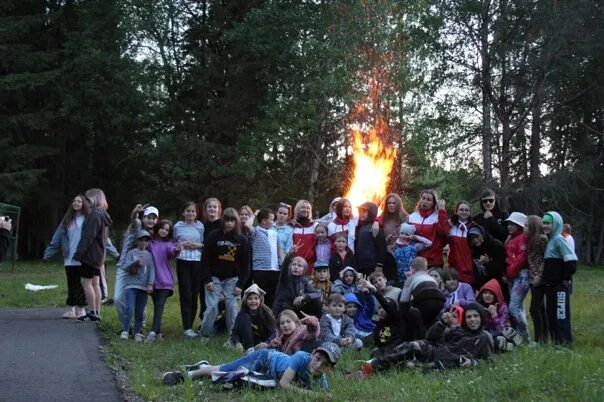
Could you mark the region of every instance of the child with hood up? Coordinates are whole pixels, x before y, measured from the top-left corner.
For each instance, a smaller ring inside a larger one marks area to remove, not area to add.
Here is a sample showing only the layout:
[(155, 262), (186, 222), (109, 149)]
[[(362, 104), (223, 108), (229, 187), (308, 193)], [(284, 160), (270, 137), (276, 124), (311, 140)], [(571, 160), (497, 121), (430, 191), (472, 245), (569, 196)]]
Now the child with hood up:
[(337, 279), (334, 283), (331, 290), (332, 292), (339, 293), (343, 295), (347, 293), (357, 293), (361, 290), (358, 284), (358, 282), (361, 276), (353, 267), (347, 266), (339, 273), (340, 279)]
[(440, 321), (436, 322), (428, 331), (424, 340), (405, 342), (396, 347), (394, 351), (383, 356), (374, 358), (365, 363), (361, 371), (354, 376), (360, 378), (368, 377), (375, 372), (399, 366), (411, 368), (416, 367), (443, 369), (457, 367), (476, 367), (480, 362), (491, 358), (493, 350), (493, 340), (490, 334), (483, 329), (486, 321), (486, 311), (479, 303), (469, 303), (463, 311), (463, 318), (461, 326), (458, 325), (458, 317), (450, 312), (444, 313)]
[(377, 205), (371, 202), (366, 202), (358, 208), (359, 212), (359, 221), (356, 228), (355, 241), (355, 245), (356, 269), (361, 273), (367, 275), (371, 274), (376, 270), (382, 270), (386, 256), (386, 242), (384, 233), (381, 227), (375, 236), (373, 232), (374, 221), (376, 223), (377, 214), (378, 210)]
[(572, 281), (572, 275), (576, 272), (577, 256), (561, 234), (563, 224), (562, 217), (557, 212), (549, 211), (543, 217), (543, 231), (548, 237), (548, 242), (545, 250), (542, 282), (545, 286), (546, 312), (549, 330), (555, 344), (564, 345), (571, 347), (573, 342), (570, 309), (570, 288)]
[[(375, 308), (374, 298), (370, 294), (365, 294), (362, 298), (363, 302), (359, 301), (359, 298), (353, 293), (347, 293), (344, 295), (345, 305), (345, 311), (348, 316), (354, 320), (355, 330), (355, 335), (356, 339), (361, 340), (371, 335), (375, 329), (376, 325), (371, 319)], [(362, 348), (362, 343), (354, 342), (360, 346)]]
[(493, 279), (485, 284), (478, 292), (477, 301), (486, 308), (489, 318), (484, 328), (494, 337), (495, 351), (509, 351), (515, 346), (522, 344), (522, 337), (510, 326), (508, 306), (504, 299), (502, 291), (498, 281)]

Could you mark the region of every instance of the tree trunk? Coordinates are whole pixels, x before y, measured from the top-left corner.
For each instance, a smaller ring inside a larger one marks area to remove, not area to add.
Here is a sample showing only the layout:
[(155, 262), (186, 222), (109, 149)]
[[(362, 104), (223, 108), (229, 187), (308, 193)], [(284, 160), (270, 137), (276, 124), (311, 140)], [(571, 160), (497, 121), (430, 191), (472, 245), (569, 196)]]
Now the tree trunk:
[(537, 98), (532, 108), (532, 119), (530, 143), (529, 154), (529, 189), (528, 194), (530, 205), (530, 211), (534, 213), (539, 212), (539, 205), (541, 196), (541, 192), (539, 183), (540, 175), (540, 167), (541, 157), (540, 159), (541, 139), (542, 112), (541, 110), (543, 102), (543, 85), (540, 85), (535, 95)]
[(490, 90), (489, 92), (491, 78), (490, 75), (490, 61), (488, 51), (488, 17), (488, 3), (483, 10), (482, 22), (480, 28), (480, 50), (481, 66), (480, 73), (481, 77), (482, 115), (482, 143), (483, 165), (483, 182), (485, 186), (489, 186), (493, 183), (492, 172), (492, 148), (491, 119)]

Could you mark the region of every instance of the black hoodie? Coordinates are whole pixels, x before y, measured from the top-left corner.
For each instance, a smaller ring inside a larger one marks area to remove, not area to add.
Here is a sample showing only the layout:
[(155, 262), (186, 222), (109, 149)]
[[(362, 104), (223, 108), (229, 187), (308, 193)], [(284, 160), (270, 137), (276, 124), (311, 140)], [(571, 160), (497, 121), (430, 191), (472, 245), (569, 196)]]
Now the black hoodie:
[(91, 212), (85, 219), (82, 228), (81, 238), (75, 253), (73, 259), (89, 266), (100, 269), (105, 260), (105, 255), (106, 243), (108, 235), (108, 230), (112, 223), (112, 221), (108, 213), (103, 208), (94, 208)]
[[(474, 273), (475, 279), (474, 287), (478, 288), (482, 287), (485, 283), (491, 279), (497, 279), (502, 286), (505, 285), (501, 281), (506, 268), (506, 254), (504, 245), (498, 240), (492, 237), (480, 225), (473, 225), (472, 230), (480, 230), (484, 239), (483, 244), (479, 247), (472, 247), (471, 234), (468, 234), (467, 239), (470, 248), (472, 252), (472, 257), (474, 261), (475, 271)], [(487, 255), (490, 261), (485, 264), (477, 263), (481, 255)]]
[(377, 205), (371, 202), (366, 202), (360, 207), (367, 210), (368, 216), (366, 220), (359, 222), (356, 228), (355, 247), (356, 268), (358, 272), (365, 274), (369, 274), (373, 272), (376, 267), (382, 267), (385, 260), (387, 250), (385, 236), (381, 227), (377, 236), (373, 236), (372, 227), (377, 217), (378, 210)]
[(484, 218), (484, 212), (486, 211), (482, 202), (480, 203), (482, 212), (473, 217), (473, 221), (484, 228), (491, 236), (503, 243), (505, 243), (508, 235), (508, 230), (505, 221), (510, 215), (505, 211), (500, 211), (499, 200), (496, 196), (495, 199), (495, 204), (491, 212), (493, 216), (489, 218)]
[[(430, 341), (434, 345), (432, 358), (427, 359), (439, 363), (437, 367), (450, 367), (459, 366), (459, 357), (463, 356), (470, 359), (488, 359), (492, 356), (493, 350), (493, 340), (491, 336), (484, 328), (487, 321), (487, 312), (485, 308), (476, 302), (470, 302), (464, 308), (464, 316), (462, 322), (462, 326), (449, 327), (441, 320), (434, 324), (426, 333), (426, 340)], [(475, 330), (469, 329), (466, 324), (465, 315), (468, 310), (475, 310), (480, 314), (481, 320), (481, 324), (479, 328)]]

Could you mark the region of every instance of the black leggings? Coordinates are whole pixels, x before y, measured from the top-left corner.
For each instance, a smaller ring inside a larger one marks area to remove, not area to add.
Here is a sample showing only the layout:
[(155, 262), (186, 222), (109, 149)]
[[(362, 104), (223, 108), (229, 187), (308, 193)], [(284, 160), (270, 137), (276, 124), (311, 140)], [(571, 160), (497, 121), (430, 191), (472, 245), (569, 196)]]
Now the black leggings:
[(200, 291), (201, 277), (201, 261), (188, 261), (177, 259), (177, 274), (179, 290), (179, 297), (183, 329), (186, 330), (191, 329), (196, 316), (197, 308), (197, 299)]
[(67, 279), (67, 295), (66, 304), (69, 306), (74, 306), (83, 307), (87, 306), (87, 304), (84, 293), (81, 283), (80, 266), (65, 266), (65, 270)]
[(531, 286), (531, 300), (529, 310), (534, 326), (534, 338), (536, 342), (545, 343), (548, 339), (548, 328), (545, 304), (545, 285), (539, 286)]

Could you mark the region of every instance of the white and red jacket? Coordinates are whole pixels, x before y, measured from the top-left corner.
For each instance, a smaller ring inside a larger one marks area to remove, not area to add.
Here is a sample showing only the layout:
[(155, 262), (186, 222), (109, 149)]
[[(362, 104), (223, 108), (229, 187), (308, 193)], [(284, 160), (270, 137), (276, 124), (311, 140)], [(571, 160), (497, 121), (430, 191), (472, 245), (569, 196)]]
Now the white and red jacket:
[(465, 223), (460, 222), (456, 224), (451, 224), (448, 233), (449, 252), (448, 259), (448, 264), (450, 268), (455, 268), (457, 272), (459, 281), (471, 284), (475, 283), (472, 253), (467, 240), (467, 235), (469, 228), (474, 224), (470, 221)]
[(293, 233), (292, 237), (293, 245), (298, 247), (296, 251), (293, 255), (295, 256), (299, 256), (305, 259), (308, 265), (307, 275), (311, 275), (316, 258), (315, 251), (315, 228), (318, 223), (319, 222), (311, 221), (305, 224), (301, 224), (295, 221), (291, 221), (290, 225), (293, 229)]
[(416, 211), (408, 216), (408, 223), (414, 225), (416, 229), (416, 234), (431, 240), (433, 245), (418, 254), (426, 259), (429, 267), (434, 266), (443, 266), (443, 261), (442, 250), (446, 242), (449, 229), (448, 217), (445, 209), (440, 210), (424, 211)]
[(528, 244), (527, 236), (524, 232), (520, 232), (506, 242), (505, 246), (506, 254), (506, 273), (505, 275), (508, 280), (514, 280), (522, 269), (528, 268), (528, 263), (527, 242)]
[(336, 217), (328, 224), (328, 235), (333, 245), (332, 250), (333, 252), (335, 249), (335, 245), (336, 235), (339, 233), (346, 233), (347, 237), (347, 244), (350, 250), (354, 252), (355, 235), (356, 223), (356, 219), (348, 219)]

